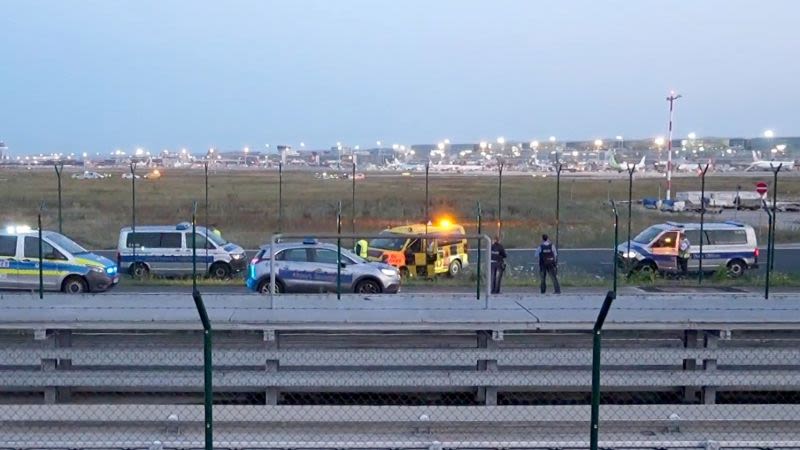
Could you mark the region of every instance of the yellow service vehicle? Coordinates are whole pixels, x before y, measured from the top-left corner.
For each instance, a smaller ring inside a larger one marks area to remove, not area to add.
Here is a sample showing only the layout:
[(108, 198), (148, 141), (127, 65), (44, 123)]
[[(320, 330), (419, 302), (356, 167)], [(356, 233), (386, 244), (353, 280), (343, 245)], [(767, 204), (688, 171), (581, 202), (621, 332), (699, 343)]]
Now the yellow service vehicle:
[[(391, 228), (380, 233), (381, 237), (373, 239), (369, 242), (367, 253), (367, 260), (384, 262), (398, 268), (401, 274), (405, 276), (431, 278), (437, 275), (446, 274), (451, 277), (459, 275), (464, 267), (468, 265), (468, 242), (464, 228), (459, 225), (452, 224), (446, 219), (436, 225), (414, 224)], [(425, 238), (426, 232), (431, 238)]]

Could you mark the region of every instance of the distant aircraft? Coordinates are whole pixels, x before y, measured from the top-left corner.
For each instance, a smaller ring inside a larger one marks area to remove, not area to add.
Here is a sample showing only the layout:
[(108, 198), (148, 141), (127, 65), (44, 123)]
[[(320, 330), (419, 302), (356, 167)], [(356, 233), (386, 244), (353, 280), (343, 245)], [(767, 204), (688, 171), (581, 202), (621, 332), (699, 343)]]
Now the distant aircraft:
[(424, 171), (424, 165), (420, 164), (413, 164), (401, 163), (396, 158), (392, 161), (387, 160), (385, 164), (385, 168), (392, 170), (407, 171)]
[(646, 156), (643, 156), (639, 163), (637, 163), (634, 165), (628, 165), (631, 163), (620, 163), (616, 161), (615, 154), (612, 149), (606, 152), (606, 158), (605, 162), (608, 168), (620, 172), (627, 171), (629, 167), (633, 167), (635, 172), (638, 171), (645, 171), (645, 164)]
[(761, 159), (756, 151), (752, 152), (754, 162), (749, 165), (744, 171), (759, 170), (774, 170), (781, 166), (781, 170), (793, 170), (794, 166), (794, 161), (785, 161), (769, 160), (769, 161)]
[(534, 155), (533, 161), (528, 164), (533, 169), (537, 171), (546, 172), (555, 170), (553, 163), (543, 162), (539, 161)]

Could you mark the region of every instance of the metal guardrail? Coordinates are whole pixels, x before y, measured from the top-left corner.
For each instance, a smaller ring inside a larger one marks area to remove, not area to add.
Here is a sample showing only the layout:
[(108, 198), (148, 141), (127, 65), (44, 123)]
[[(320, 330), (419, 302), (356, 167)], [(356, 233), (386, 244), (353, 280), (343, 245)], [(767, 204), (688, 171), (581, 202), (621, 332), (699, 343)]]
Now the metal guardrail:
[[(214, 431), (216, 448), (588, 448), (590, 406), (593, 324), (602, 302), (595, 296), (495, 296), (488, 310), (472, 296), (399, 295), (368, 299), (352, 295), (335, 302), (332, 296), (275, 296), (280, 308), (268, 309), (265, 295), (208, 296), (204, 299), (214, 331)], [(32, 302), (30, 295), (2, 296), (0, 309), (0, 448), (198, 448), (203, 444), (203, 331), (197, 324), (197, 313), (188, 294), (176, 295), (54, 297)], [(657, 448), (788, 447), (800, 443), (800, 411), (794, 399), (800, 391), (800, 298), (777, 294), (768, 303), (756, 295), (626, 296), (616, 300), (604, 326), (599, 448)]]

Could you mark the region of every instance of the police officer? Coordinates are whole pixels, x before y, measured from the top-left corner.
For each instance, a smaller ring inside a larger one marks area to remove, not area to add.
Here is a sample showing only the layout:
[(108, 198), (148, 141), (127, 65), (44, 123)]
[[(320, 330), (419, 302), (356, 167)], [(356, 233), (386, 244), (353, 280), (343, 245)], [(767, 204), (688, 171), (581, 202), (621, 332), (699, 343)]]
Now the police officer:
[(368, 243), (365, 239), (361, 239), (356, 242), (355, 249), (355, 253), (362, 258), (366, 259), (368, 255)]
[(500, 242), (500, 237), (496, 235), (491, 246), (491, 259), (492, 281), (492, 294), (499, 294), (500, 292), (502, 278), (505, 270), (505, 259), (507, 256), (506, 252), (503, 246)]
[(690, 257), (690, 251), (691, 244), (685, 233), (682, 233), (680, 239), (679, 244), (679, 248), (677, 258), (677, 263), (679, 271), (682, 277), (688, 275), (688, 261)]
[(560, 285), (557, 278), (557, 248), (550, 242), (547, 234), (542, 234), (542, 242), (537, 250), (539, 262), (540, 278), (540, 291), (543, 295), (546, 291), (546, 277), (549, 275), (552, 281), (554, 288), (554, 292), (557, 294), (561, 294)]

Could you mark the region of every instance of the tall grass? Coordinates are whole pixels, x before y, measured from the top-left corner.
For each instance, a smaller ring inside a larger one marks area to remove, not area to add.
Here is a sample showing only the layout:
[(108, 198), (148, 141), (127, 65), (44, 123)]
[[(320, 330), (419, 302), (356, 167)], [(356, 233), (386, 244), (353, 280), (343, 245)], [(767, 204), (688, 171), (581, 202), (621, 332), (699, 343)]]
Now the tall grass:
[[(212, 171), (209, 178), (210, 187), (208, 221), (221, 229), (226, 238), (250, 248), (265, 242), (278, 227), (278, 179), (276, 171)], [(119, 229), (131, 223), (131, 181), (122, 179), (117, 172), (110, 180), (74, 180), (66, 173), (63, 182), (64, 232), (88, 247), (106, 249), (115, 247)], [(560, 244), (565, 247), (610, 246), (614, 223), (607, 199), (627, 200), (627, 178), (601, 179), (565, 178), (561, 182)], [(337, 202), (343, 202), (343, 232), (351, 230), (351, 182), (342, 180), (317, 180), (308, 172), (285, 171), (283, 178), (284, 231), (295, 233), (330, 233), (336, 230)], [(422, 221), (424, 217), (424, 174), (410, 176), (371, 174), (356, 183), (356, 230), (372, 234), (389, 226)], [(503, 176), (503, 236), (507, 247), (531, 246), (542, 233), (555, 234), (555, 177)], [(198, 222), (205, 222), (203, 180), (202, 171), (165, 169), (160, 180), (137, 180), (137, 224), (171, 224), (190, 219), (192, 201), (198, 201)], [(483, 233), (495, 234), (497, 230), (497, 176), (459, 176), (432, 174), (430, 178), (430, 211), (433, 218), (447, 215), (465, 225), (469, 233), (476, 233), (476, 205), (480, 201), (483, 211)], [(41, 200), (47, 207), (43, 219), (47, 229), (57, 228), (57, 195), (55, 175), (52, 170), (26, 171), (3, 170), (1, 178), (7, 179), (0, 186), (0, 225), (11, 223), (33, 224)], [(632, 217), (633, 234), (652, 223), (682, 219), (674, 215), (644, 210), (634, 205)], [(737, 184), (748, 186), (764, 175), (754, 175), (753, 179), (711, 176), (707, 181), (708, 190), (735, 190)], [(658, 196), (661, 179), (644, 178), (634, 181), (633, 200)], [(800, 191), (800, 180), (788, 174), (781, 182), (779, 196), (784, 199)], [(699, 190), (699, 180), (695, 176), (674, 179), (674, 190)], [(626, 219), (627, 205), (620, 205), (620, 239), (627, 237)], [(800, 232), (780, 231), (778, 241), (797, 240)]]

